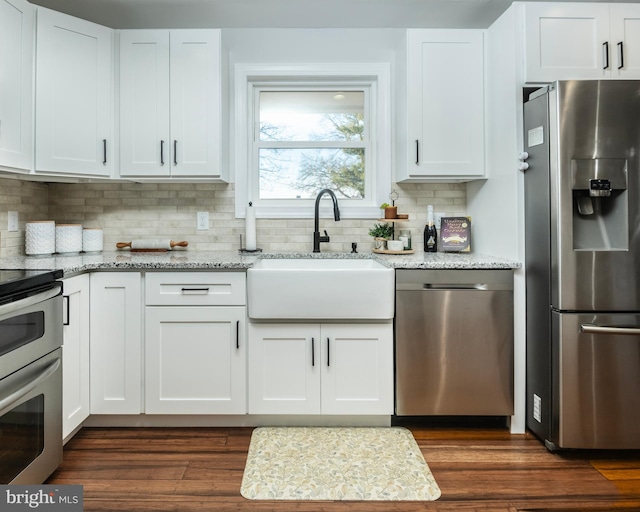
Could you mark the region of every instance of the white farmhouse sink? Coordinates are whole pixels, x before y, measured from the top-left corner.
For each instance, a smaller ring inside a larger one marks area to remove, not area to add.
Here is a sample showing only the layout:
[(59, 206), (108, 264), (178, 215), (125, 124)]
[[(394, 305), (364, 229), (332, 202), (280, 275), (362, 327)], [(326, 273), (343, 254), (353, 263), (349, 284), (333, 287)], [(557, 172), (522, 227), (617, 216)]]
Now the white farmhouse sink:
[(248, 301), (249, 318), (254, 319), (392, 319), (394, 314), (394, 270), (369, 259), (261, 259), (247, 271)]

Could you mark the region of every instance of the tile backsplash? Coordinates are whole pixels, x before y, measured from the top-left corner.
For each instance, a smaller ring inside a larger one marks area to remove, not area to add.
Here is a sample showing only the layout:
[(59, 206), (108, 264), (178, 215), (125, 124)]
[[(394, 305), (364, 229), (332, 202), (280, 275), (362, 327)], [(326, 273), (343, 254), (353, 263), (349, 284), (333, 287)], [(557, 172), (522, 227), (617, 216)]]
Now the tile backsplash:
[[(24, 254), (24, 231), (26, 222), (34, 220), (54, 220), (58, 223), (80, 223), (84, 226), (104, 229), (104, 249), (115, 249), (116, 242), (126, 242), (141, 238), (157, 238), (188, 241), (190, 250), (237, 250), (240, 245), (240, 235), (244, 235), (244, 219), (234, 218), (234, 193), (233, 184), (196, 183), (192, 184), (128, 183), (84, 183), (78, 184), (42, 183), (0, 178), (0, 255), (5, 257)], [(393, 184), (399, 195), (396, 204), (400, 213), (409, 213), (410, 221), (401, 225), (411, 230), (415, 246), (420, 248), (428, 203), (434, 205), (434, 211), (458, 216), (466, 212), (466, 184), (444, 183), (440, 184)], [(257, 245), (265, 251), (308, 252), (312, 250), (313, 219), (257, 219)], [(352, 242), (357, 242), (359, 252), (371, 251), (373, 243), (367, 232), (376, 219), (346, 219), (336, 222), (329, 218), (322, 218), (319, 229), (328, 231), (332, 241), (322, 245), (322, 252), (350, 252)], [(7, 232), (7, 217), (10, 210), (19, 211), (19, 232)], [(196, 230), (196, 214), (199, 210), (209, 212), (209, 230)]]

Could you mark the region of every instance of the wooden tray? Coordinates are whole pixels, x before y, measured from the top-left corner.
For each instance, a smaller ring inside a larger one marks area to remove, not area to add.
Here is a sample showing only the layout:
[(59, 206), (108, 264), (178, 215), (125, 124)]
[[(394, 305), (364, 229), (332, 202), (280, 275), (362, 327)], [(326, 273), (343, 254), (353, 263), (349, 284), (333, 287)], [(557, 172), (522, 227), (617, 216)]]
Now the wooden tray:
[(375, 249), (375, 248), (371, 250), (373, 253), (382, 254), (402, 255), (403, 254), (411, 254), (415, 253), (415, 250), (411, 249), (398, 251), (394, 251), (385, 249)]

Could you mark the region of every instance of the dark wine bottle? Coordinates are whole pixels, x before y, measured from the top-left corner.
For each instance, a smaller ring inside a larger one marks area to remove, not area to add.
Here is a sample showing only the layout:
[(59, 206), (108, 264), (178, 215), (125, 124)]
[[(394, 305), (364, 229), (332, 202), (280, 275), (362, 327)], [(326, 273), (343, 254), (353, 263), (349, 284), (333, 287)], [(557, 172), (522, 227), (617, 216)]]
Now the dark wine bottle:
[(435, 225), (433, 221), (433, 208), (429, 204), (428, 209), (427, 223), (424, 232), (424, 252), (437, 252), (437, 231)]

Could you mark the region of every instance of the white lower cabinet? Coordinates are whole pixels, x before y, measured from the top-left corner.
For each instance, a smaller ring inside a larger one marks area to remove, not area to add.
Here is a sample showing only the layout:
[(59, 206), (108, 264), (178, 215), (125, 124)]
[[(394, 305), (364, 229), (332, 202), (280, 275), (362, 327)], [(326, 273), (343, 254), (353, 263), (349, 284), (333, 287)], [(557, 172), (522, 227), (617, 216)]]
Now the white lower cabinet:
[(91, 274), (90, 293), (91, 300), (90, 317), (91, 329), (90, 346), (91, 414), (140, 414), (142, 410), (142, 321), (141, 273), (136, 272), (99, 272)]
[(89, 351), (89, 338), (90, 334), (89, 311), (90, 278), (88, 274), (84, 274), (63, 280), (63, 295), (64, 299), (63, 312), (63, 429), (62, 434), (64, 439), (80, 426), (90, 413)]
[(384, 415), (393, 414), (393, 336), (391, 323), (375, 324), (273, 324), (249, 323), (249, 382), (248, 409), (250, 414), (267, 414)]
[(145, 307), (145, 413), (150, 414), (246, 414), (246, 378), (245, 307)]
[(145, 414), (246, 414), (246, 276), (244, 272), (148, 272), (145, 277)]

